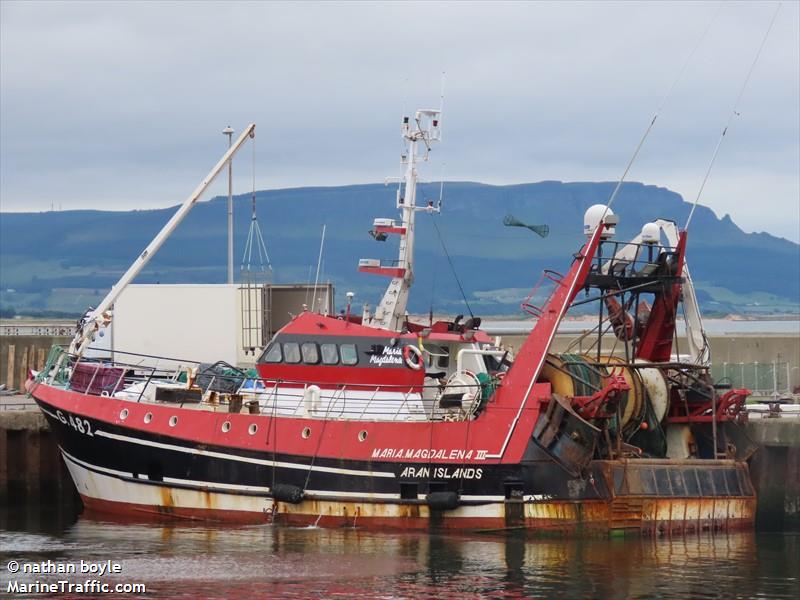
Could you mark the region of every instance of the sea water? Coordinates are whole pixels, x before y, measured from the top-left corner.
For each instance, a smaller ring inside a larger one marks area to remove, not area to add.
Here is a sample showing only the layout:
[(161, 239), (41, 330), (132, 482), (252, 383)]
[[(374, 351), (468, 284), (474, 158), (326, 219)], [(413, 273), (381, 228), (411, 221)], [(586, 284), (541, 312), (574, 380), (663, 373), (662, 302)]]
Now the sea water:
[[(381, 532), (358, 529), (293, 528), (269, 525), (219, 526), (200, 523), (124, 523), (80, 516), (73, 512), (20, 506), (0, 510), (0, 597), (48, 597), (48, 593), (8, 593), (8, 587), (67, 581), (84, 587), (62, 595), (93, 598), (100, 585), (144, 585), (138, 591), (113, 597), (204, 598), (407, 598), (417, 600), (424, 598), (642, 598), (748, 598), (795, 599), (800, 597), (800, 535), (792, 533), (736, 533), (647, 538), (633, 537), (593, 539), (536, 539), (517, 534), (495, 534)], [(23, 565), (99, 565), (91, 572), (72, 574), (20, 572)], [(8, 565), (16, 561), (18, 573), (9, 573)]]

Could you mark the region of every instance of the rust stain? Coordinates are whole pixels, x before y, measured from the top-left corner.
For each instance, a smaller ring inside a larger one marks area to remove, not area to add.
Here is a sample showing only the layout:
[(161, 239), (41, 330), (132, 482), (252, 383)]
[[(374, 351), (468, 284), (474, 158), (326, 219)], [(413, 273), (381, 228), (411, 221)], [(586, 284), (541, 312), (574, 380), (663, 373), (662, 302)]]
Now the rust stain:
[[(273, 514), (277, 523), (315, 523), (321, 526), (393, 527), (424, 529), (432, 527), (454, 527), (468, 529), (459, 523), (483, 518), (492, 520), (497, 524), (486, 526), (499, 529), (510, 528), (525, 528), (530, 535), (606, 535), (613, 533), (644, 535), (676, 535), (693, 534), (709, 530), (745, 529), (753, 526), (755, 514), (755, 499), (744, 497), (710, 498), (618, 496), (611, 501), (602, 500), (584, 501), (544, 501), (521, 503), (499, 502), (479, 508), (463, 506), (442, 515), (443, 519), (435, 523), (430, 522), (430, 510), (426, 505), (361, 502), (346, 502), (308, 498), (299, 504), (278, 504)], [(471, 529), (483, 529), (483, 525), (473, 525)]]
[(160, 513), (161, 512), (169, 514), (173, 512), (174, 505), (174, 501), (172, 495), (171, 489), (167, 487), (160, 487), (161, 500), (161, 504), (158, 508)]

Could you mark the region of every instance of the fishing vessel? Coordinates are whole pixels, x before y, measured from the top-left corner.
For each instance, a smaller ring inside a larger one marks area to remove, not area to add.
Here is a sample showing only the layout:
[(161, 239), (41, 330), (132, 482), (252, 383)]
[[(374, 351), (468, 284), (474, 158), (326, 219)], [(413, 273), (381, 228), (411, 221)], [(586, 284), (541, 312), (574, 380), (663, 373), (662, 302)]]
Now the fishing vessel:
[[(710, 379), (708, 351), (686, 262), (687, 233), (667, 219), (643, 224), (642, 233), (628, 243), (614, 239), (618, 218), (607, 205), (591, 206), (584, 219), (585, 238), (565, 274), (547, 270), (521, 307), (535, 318), (535, 326), (515, 353), (480, 329), (480, 318), (414, 321), (406, 313), (413, 280), (416, 214), (441, 210), (441, 203), (417, 202), (418, 168), (440, 137), (440, 110), (420, 110), (402, 123), (404, 173), (395, 200), (400, 219), (376, 219), (370, 233), (377, 241), (399, 238), (397, 260), (360, 259), (358, 270), (390, 279), (376, 310), (353, 311), (350, 293), (345, 310), (336, 315), (305, 309), (268, 341), (252, 369), (220, 363), (142, 369), (137, 359), (149, 349), (116, 350), (106, 361), (85, 357), (93, 338), (113, 321), (113, 303), (255, 129), (249, 126), (79, 329), (69, 349), (54, 347), (44, 368), (27, 386), (57, 435), (64, 459), (87, 510), (138, 518), (172, 518), (419, 529), (527, 530), (531, 532), (604, 533), (618, 531), (650, 534), (752, 527), (756, 501), (735, 424), (748, 392), (716, 384)], [(596, 303), (597, 325), (570, 353), (551, 351), (558, 326), (569, 310), (591, 302)], [(678, 315), (687, 320), (688, 348), (675, 347)]]

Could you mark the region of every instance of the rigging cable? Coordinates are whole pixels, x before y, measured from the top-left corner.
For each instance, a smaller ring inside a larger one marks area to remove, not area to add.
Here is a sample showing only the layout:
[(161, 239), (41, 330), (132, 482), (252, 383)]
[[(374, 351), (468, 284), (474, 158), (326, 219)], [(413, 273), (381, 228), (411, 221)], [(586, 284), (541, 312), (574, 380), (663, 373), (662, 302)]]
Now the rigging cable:
[(253, 245), (255, 245), (258, 251), (260, 271), (268, 277), (272, 272), (272, 267), (271, 262), (261, 230), (257, 218), (256, 205), (257, 203), (255, 181), (256, 150), (255, 143), (255, 137), (251, 139), (252, 157), (252, 163), (251, 167), (252, 181), (251, 204), (251, 221), (245, 246), (245, 249), (240, 270), (244, 273), (252, 274), (251, 266), (253, 250)]
[[(434, 269), (431, 294), (430, 317), (431, 323), (432, 325), (433, 312), (435, 295), (436, 273), (438, 264), (434, 261)], [(440, 180), (440, 192), (438, 204), (438, 209), (440, 213), (441, 210), (443, 197), (444, 177), (444, 171), (446, 163), (442, 162), (442, 166)]]
[(686, 222), (683, 230), (688, 230), (689, 225), (716, 159), (723, 140), (733, 120), (734, 116), (739, 116), (738, 107), (755, 67), (764, 47), (781, 7), (780, 1), (777, 6), (767, 29), (752, 63), (748, 71), (730, 115), (717, 143), (703, 180), (699, 189), (697, 195)]
[(442, 237), (435, 218), (432, 219), (432, 220), (441, 245), (449, 264), (467, 309), (471, 317), (475, 318), (467, 299), (465, 293), (450, 256), (448, 252), (444, 241)]
[(711, 26), (716, 19), (721, 9), (722, 3), (720, 2), (714, 14), (696, 44), (686, 58), (680, 70), (670, 86), (659, 104), (653, 117), (629, 161), (621, 177), (617, 183), (612, 193), (606, 206), (606, 211), (610, 208), (620, 190), (622, 185), (626, 178), (644, 143), (651, 131), (663, 108), (677, 83), (683, 75), (691, 59), (705, 38)]
[[(326, 224), (323, 224), (322, 234), (318, 259), (315, 280), (313, 290), (313, 295), (311, 309), (312, 313), (314, 310), (314, 305), (317, 301), (317, 290), (319, 279), (323, 255), (326, 230)], [(327, 298), (327, 291), (326, 293), (326, 300)]]

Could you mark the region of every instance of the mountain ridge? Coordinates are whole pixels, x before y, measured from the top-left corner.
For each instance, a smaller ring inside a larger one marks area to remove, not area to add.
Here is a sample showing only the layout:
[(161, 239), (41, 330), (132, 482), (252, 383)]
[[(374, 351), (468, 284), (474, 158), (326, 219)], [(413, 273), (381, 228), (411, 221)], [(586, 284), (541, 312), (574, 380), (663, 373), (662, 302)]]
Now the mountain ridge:
[[(474, 309), (490, 314), (518, 314), (518, 302), (509, 301), (509, 290), (531, 288), (543, 268), (565, 269), (582, 242), (582, 214), (590, 204), (606, 203), (616, 182), (566, 182), (550, 181), (503, 185), (470, 182), (445, 182), (442, 215), (418, 214), (415, 280), (410, 310), (424, 313), (430, 309), (463, 311), (463, 304), (431, 219), (436, 219), (445, 245)], [(83, 210), (33, 213), (0, 213), (0, 304), (20, 310), (61, 308), (80, 310), (72, 290), (88, 289), (100, 295), (111, 286), (175, 211), (174, 207), (124, 211)], [(315, 269), (322, 225), (327, 224), (323, 273), (335, 285), (339, 296), (354, 288), (358, 302), (377, 303), (387, 281), (356, 272), (358, 258), (395, 258), (396, 242), (378, 244), (367, 235), (374, 217), (397, 217), (394, 185), (358, 184), (256, 191), (257, 213), (274, 267), (276, 283), (307, 282), (310, 267)], [(748, 314), (761, 308), (769, 313), (800, 312), (800, 278), (791, 274), (800, 271), (800, 245), (764, 232), (744, 233), (727, 213), (719, 218), (709, 207), (697, 206), (689, 236), (687, 259), (705, 310)], [(215, 197), (197, 204), (136, 282), (184, 283), (225, 281), (226, 258), (226, 197)], [(678, 194), (664, 187), (633, 182), (623, 184), (613, 209), (620, 217), (617, 239), (632, 238), (646, 221), (668, 217), (683, 225), (692, 206)], [(236, 264), (242, 254), (250, 219), (250, 193), (235, 196)], [(512, 214), (522, 221), (549, 225), (551, 235), (543, 240), (524, 229), (503, 227), (504, 215)], [(427, 183), (418, 188), (418, 204), (439, 199), (439, 183)]]

